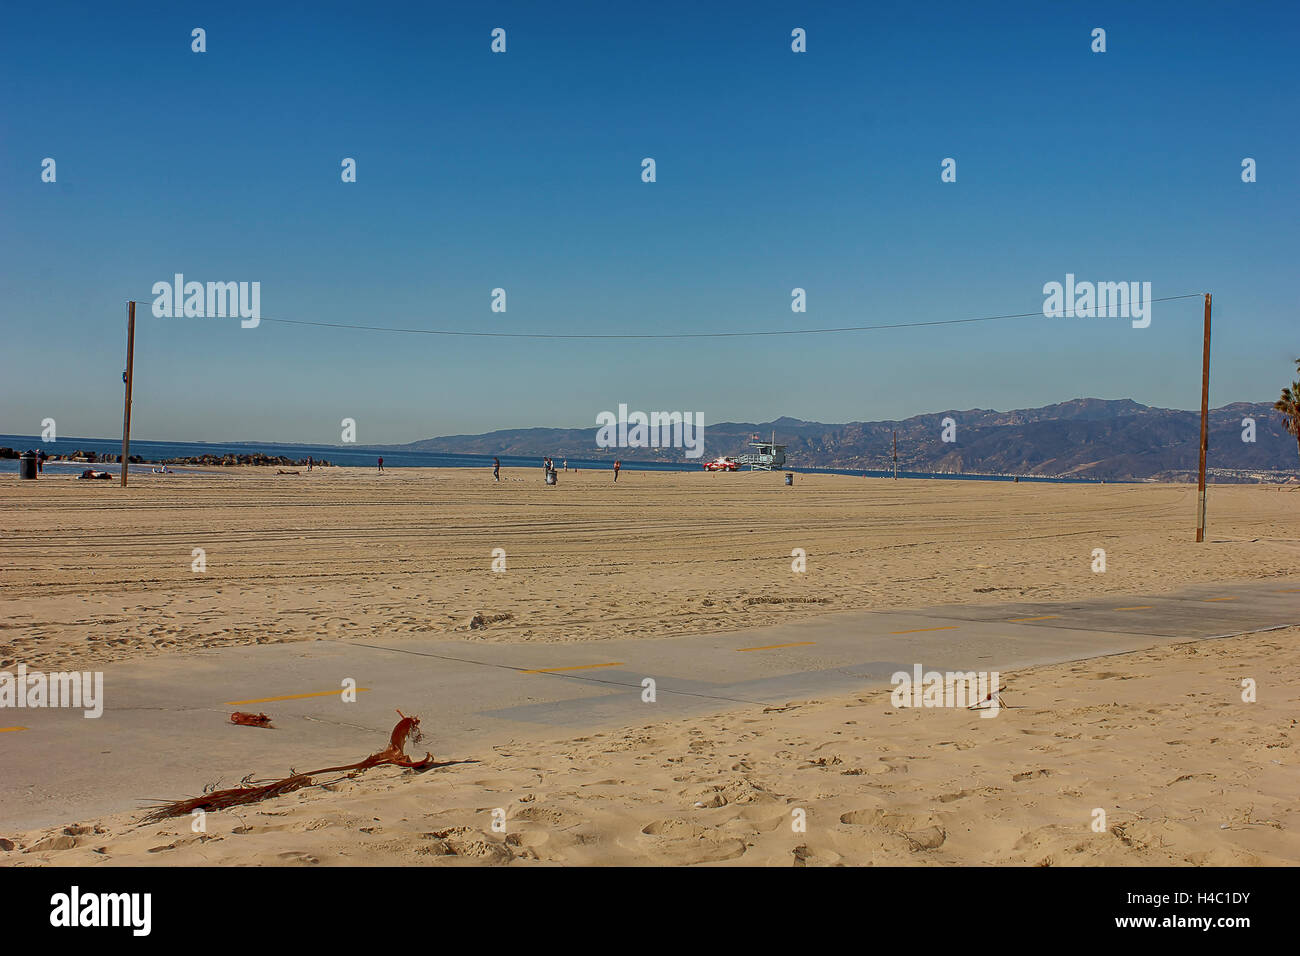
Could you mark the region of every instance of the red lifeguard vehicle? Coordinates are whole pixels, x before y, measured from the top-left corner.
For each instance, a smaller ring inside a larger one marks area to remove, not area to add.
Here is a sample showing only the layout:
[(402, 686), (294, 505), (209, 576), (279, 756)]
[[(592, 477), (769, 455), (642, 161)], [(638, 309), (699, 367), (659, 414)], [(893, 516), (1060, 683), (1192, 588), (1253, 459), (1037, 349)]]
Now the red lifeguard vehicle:
[(738, 471), (740, 467), (740, 463), (731, 457), (723, 456), (703, 464), (703, 468), (708, 471)]

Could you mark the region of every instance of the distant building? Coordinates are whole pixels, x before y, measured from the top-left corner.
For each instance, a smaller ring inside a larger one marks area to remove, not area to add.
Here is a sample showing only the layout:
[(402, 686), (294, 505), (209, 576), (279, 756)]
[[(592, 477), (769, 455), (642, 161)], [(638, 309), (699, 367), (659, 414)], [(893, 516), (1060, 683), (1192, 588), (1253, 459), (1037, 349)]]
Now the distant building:
[(763, 470), (770, 471), (783, 468), (786, 462), (785, 444), (776, 444), (774, 440), (770, 442), (758, 441), (752, 441), (750, 445), (756, 449), (756, 453), (741, 455), (738, 460), (741, 465), (747, 465), (752, 470)]

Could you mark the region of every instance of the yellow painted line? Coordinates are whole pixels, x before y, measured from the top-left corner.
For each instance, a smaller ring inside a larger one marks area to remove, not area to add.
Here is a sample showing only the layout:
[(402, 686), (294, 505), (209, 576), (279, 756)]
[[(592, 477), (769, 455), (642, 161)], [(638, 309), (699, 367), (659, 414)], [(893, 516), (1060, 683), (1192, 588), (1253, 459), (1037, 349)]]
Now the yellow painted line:
[(1151, 609), (1155, 606), (1134, 606), (1130, 607), (1123, 607), (1115, 608), (1116, 611), (1130, 611), (1146, 609)]
[(543, 669), (526, 670), (522, 672), (526, 674), (551, 673), (602, 668), (616, 666), (624, 666), (623, 662), (612, 662), (608, 663)]
[(1205, 599), (1206, 602), (1216, 602), (1231, 601), (1236, 600), (1236, 597), (1219, 597), (1215, 598)]
[(943, 626), (941, 627), (937, 627), (914, 629), (892, 632), (888, 632), (891, 634), (904, 634), (944, 630), (957, 629), (957, 626)]
[[(292, 700), (322, 697), (335, 696), (344, 693), (344, 688), (338, 690), (272, 697), (224, 702), (223, 706), (233, 706)], [(355, 688), (355, 692), (364, 692), (370, 690), (369, 688)]]
[(1028, 622), (1059, 618), (1059, 615), (1048, 615), (1046, 616), (1030, 617), (1015, 619), (1010, 619), (1011, 622)]
[(27, 727), (17, 726), (11, 727), (0, 727), (0, 732), (9, 732), (24, 731), (28, 729)]
[(740, 652), (755, 651), (812, 645), (817, 642), (796, 642), (792, 643), (764, 646), (736, 649)]

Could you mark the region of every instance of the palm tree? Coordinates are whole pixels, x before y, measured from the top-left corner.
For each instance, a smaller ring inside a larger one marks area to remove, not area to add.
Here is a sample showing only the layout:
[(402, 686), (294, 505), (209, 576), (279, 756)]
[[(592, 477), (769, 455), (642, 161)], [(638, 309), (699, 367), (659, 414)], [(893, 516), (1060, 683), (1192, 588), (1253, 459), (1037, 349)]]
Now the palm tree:
[[(1300, 449), (1300, 381), (1295, 381), (1291, 386), (1282, 388), (1280, 399), (1275, 402), (1273, 407), (1282, 415), (1284, 427), (1291, 434), (1297, 438), (1298, 449)], [(1300, 359), (1296, 359), (1297, 374), (1300, 374)]]

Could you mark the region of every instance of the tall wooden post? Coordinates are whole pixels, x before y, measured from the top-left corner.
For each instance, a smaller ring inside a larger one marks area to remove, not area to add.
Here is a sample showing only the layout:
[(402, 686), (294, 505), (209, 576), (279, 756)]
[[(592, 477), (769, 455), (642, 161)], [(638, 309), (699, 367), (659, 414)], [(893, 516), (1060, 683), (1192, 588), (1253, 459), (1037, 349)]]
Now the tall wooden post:
[(126, 370), (124, 374), (125, 392), (123, 431), (121, 462), (121, 487), (127, 487), (129, 452), (132, 386), (133, 368), (133, 355), (135, 312), (135, 301), (129, 301), (128, 306), (128, 333)]
[(1208, 438), (1209, 369), (1210, 363), (1211, 319), (1211, 294), (1206, 293), (1204, 297), (1204, 325), (1200, 436), (1198, 482), (1198, 520), (1196, 542), (1203, 542), (1206, 522), (1206, 466)]

